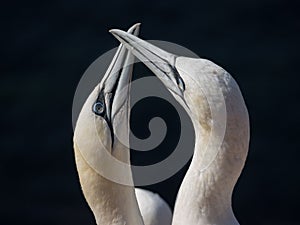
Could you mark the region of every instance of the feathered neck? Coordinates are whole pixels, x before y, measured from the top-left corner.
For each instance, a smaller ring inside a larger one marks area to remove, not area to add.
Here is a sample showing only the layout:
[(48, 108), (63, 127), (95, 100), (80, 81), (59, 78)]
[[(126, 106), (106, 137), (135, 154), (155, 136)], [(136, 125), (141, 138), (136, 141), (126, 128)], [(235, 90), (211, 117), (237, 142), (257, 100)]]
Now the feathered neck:
[[(241, 94), (237, 85), (232, 78), (231, 85), (233, 86), (227, 90), (229, 92), (224, 91), (227, 115), (226, 120), (226, 129), (220, 147), (217, 149), (207, 144), (211, 141), (218, 141), (217, 136), (211, 135), (211, 130), (207, 127), (200, 123), (196, 117), (191, 116), (195, 131), (195, 142), (194, 155), (190, 166), (178, 193), (174, 211), (173, 221), (172, 225), (180, 225), (184, 224), (195, 225), (239, 225), (233, 213), (231, 205), (231, 200), (233, 189), (241, 172), (244, 165), (248, 150), (249, 136), (249, 127), (248, 114)], [(203, 164), (203, 160), (207, 157), (211, 157), (212, 160)]]
[(130, 224), (137, 225), (143, 225), (142, 217), (141, 217), (134, 191), (134, 187), (130, 186), (123, 185), (115, 183), (101, 176), (92, 169), (87, 163), (82, 156), (75, 144), (75, 155), (76, 163), (81, 185), (83, 192), (88, 203), (95, 217), (97, 224), (102, 225), (111, 225), (109, 224), (118, 225)]

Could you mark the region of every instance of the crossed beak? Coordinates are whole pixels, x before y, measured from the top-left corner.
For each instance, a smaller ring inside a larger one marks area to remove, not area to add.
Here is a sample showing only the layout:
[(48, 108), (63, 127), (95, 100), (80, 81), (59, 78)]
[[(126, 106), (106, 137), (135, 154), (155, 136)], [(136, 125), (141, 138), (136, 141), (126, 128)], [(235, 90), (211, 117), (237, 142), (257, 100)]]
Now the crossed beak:
[(177, 56), (161, 49), (135, 36), (120, 30), (114, 29), (109, 31), (127, 48), (127, 49), (148, 67), (163, 83), (173, 94), (178, 95), (183, 100), (183, 93), (185, 89), (185, 85), (183, 80), (179, 74), (175, 66)]

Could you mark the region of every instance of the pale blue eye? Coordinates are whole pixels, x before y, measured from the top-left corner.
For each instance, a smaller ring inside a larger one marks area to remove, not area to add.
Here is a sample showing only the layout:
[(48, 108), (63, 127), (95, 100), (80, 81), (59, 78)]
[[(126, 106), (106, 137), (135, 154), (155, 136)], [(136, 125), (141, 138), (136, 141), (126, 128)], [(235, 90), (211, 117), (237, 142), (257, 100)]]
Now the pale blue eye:
[(105, 108), (103, 103), (101, 102), (96, 102), (95, 104), (94, 102), (93, 108), (93, 112), (98, 115), (102, 116), (102, 115), (104, 112)]

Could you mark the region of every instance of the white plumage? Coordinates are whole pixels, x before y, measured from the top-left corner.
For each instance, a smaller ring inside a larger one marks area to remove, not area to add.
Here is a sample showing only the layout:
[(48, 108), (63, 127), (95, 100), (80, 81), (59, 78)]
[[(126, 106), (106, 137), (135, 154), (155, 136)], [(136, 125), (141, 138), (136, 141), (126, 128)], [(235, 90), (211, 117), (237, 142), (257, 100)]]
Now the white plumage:
[[(242, 95), (236, 82), (225, 70), (208, 60), (190, 58), (173, 55), (142, 40), (128, 33), (138, 34), (138, 24), (129, 29), (129, 33), (117, 30), (111, 31), (125, 46), (132, 53), (146, 64), (163, 83), (176, 99), (185, 109), (193, 122), (195, 133), (195, 150), (191, 164), (178, 193), (174, 211), (172, 225), (238, 225), (231, 206), (231, 198), (234, 187), (244, 165), (248, 151), (249, 137), (249, 122), (248, 113)], [(132, 68), (123, 69), (121, 73), (115, 73), (114, 68), (133, 60), (132, 55), (126, 52), (124, 47), (120, 46), (106, 74), (101, 82), (90, 95), (84, 105), (78, 119), (74, 134), (74, 144), (76, 163), (84, 195), (95, 216), (97, 224), (129, 225), (167, 225), (171, 223), (172, 214), (170, 208), (159, 196), (148, 191), (134, 188), (130, 166), (125, 167), (121, 170), (117, 170), (105, 160), (108, 153), (124, 163), (130, 163), (129, 149), (115, 138), (116, 132), (128, 141), (129, 97), (129, 89), (128, 85), (131, 79)], [(125, 177), (130, 185), (124, 185), (110, 180), (103, 176), (103, 171), (109, 171), (114, 175), (113, 179), (117, 180)], [(126, 95), (119, 90), (126, 88)]]
[[(121, 45), (117, 51), (115, 56), (105, 75), (101, 81), (89, 96), (83, 106), (77, 121), (74, 133), (74, 147), (76, 164), (82, 189), (85, 197), (95, 217), (97, 225), (167, 225), (171, 223), (171, 212), (168, 206), (159, 196), (148, 191), (138, 189), (136, 196), (131, 173), (129, 149), (123, 144), (128, 144), (129, 116), (129, 94), (130, 88), (128, 84), (130, 83), (132, 74), (132, 66), (124, 68), (121, 73), (116, 72), (124, 65), (130, 64), (133, 60), (133, 56)], [(111, 156), (127, 164), (122, 169), (118, 169), (106, 159)], [(128, 32), (137, 35), (139, 30), (139, 24), (135, 24)], [(126, 179), (128, 185), (117, 183), (118, 179)], [(107, 173), (111, 173), (114, 182), (106, 177)], [(117, 133), (125, 142), (121, 143), (116, 137)]]
[(144, 222), (145, 225), (170, 225), (172, 221), (172, 212), (170, 208), (166, 202), (157, 194), (147, 190), (143, 189), (136, 188), (135, 191), (138, 203)]
[(111, 30), (114, 36), (118, 39), (160, 79), (175, 98), (185, 109), (192, 120), (195, 132), (195, 146), (193, 159), (178, 193), (174, 210), (172, 225), (237, 225), (238, 223), (233, 213), (231, 205), (231, 198), (233, 189), (244, 165), (248, 150), (249, 138), (249, 122), (248, 113), (241, 93), (237, 84), (231, 76), (223, 69), (209, 60), (190, 58), (174, 55), (136, 37), (119, 30)]

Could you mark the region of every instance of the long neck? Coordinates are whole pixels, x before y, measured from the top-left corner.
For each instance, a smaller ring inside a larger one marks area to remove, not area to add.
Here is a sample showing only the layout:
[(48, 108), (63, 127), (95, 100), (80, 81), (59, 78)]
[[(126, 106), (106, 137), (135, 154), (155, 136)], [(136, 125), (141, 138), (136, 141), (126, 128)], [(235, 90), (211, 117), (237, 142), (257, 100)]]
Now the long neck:
[[(139, 225), (143, 225), (142, 217), (141, 217), (135, 194), (134, 187), (132, 186), (128, 186), (115, 183), (101, 176), (92, 169), (85, 160), (82, 156), (77, 146), (74, 146), (75, 152), (75, 156), (77, 168), (79, 175), (81, 186), (86, 199), (89, 205), (92, 210), (98, 225), (122, 225), (126, 224)], [(131, 171), (127, 171), (127, 173), (131, 173)], [(125, 171), (121, 171), (124, 173)]]
[[(228, 112), (227, 117), (227, 124), (224, 138), (220, 148), (218, 149), (211, 147), (207, 149), (209, 138), (215, 139), (209, 136), (209, 131), (205, 130), (194, 120), (193, 122), (195, 130), (195, 144), (194, 155), (189, 169), (183, 181), (177, 196), (174, 212), (173, 221), (172, 225), (180, 225), (184, 224), (195, 225), (239, 225), (233, 213), (231, 205), (231, 200), (233, 189), (244, 165), (247, 154), (249, 137), (248, 122), (248, 115), (245, 107), (243, 113), (239, 115), (233, 112)], [(202, 164), (204, 158), (210, 154), (215, 154), (211, 161), (205, 165)]]

